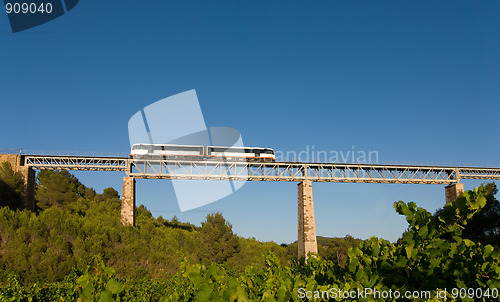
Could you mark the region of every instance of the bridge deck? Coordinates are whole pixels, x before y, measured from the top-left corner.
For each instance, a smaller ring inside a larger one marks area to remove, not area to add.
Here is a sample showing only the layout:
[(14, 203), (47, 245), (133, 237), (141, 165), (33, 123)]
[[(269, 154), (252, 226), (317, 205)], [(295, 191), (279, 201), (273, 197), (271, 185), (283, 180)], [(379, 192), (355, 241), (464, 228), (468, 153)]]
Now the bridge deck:
[(35, 169), (64, 170), (76, 170), (99, 171), (126, 171), (129, 165), (128, 162), (129, 158), (123, 157), (101, 157), (79, 156), (61, 156), (39, 155), (24, 155), (24, 165), (29, 166)]
[(130, 176), (137, 178), (170, 179), (228, 180), (255, 181), (289, 181), (296, 182), (307, 180), (318, 182), (388, 183), (441, 184), (448, 184), (455, 183), (462, 179), (500, 179), (500, 168), (460, 167), (430, 166), (363, 164), (311, 163), (287, 162), (224, 162), (202, 161), (168, 160), (138, 160), (125, 157), (99, 157), (24, 155), (24, 164), (35, 169), (68, 170), (107, 171), (124, 171)]

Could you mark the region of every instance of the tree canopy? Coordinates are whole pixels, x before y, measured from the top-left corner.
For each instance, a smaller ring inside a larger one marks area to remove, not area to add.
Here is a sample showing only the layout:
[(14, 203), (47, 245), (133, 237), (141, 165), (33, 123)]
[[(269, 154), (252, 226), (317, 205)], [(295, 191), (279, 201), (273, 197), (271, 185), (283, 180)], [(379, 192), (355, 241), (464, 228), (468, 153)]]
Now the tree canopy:
[(13, 209), (20, 209), (22, 206), (22, 201), (24, 189), (24, 182), (22, 177), (19, 173), (15, 173), (12, 169), (11, 163), (7, 162), (2, 162), (0, 165), (0, 206), (5, 206), (9, 207)]
[[(286, 250), (276, 244), (263, 243), (250, 239), (241, 238), (233, 234), (231, 224), (219, 213), (209, 215), (201, 228), (181, 221), (175, 217), (170, 220), (161, 217), (155, 218), (145, 206), (141, 205), (136, 208), (137, 227), (132, 228), (122, 225), (120, 221), (121, 202), (117, 191), (112, 188), (105, 188), (102, 194), (95, 194), (94, 190), (83, 185), (72, 175), (64, 171), (40, 171), (37, 176), (36, 195), (41, 209), (36, 213), (28, 211), (14, 211), (6, 207), (0, 207), (0, 280), (1, 285), (2, 272), (13, 272), (27, 282), (40, 282), (61, 281), (74, 270), (82, 272), (94, 257), (102, 259), (106, 265), (114, 267), (118, 276), (124, 278), (154, 278), (165, 279), (178, 271), (180, 260), (206, 264), (227, 262), (232, 267), (239, 268), (248, 264), (265, 265), (261, 255), (271, 249), (285, 261), (286, 257)], [(239, 244), (249, 248), (238, 249)]]
[[(484, 190), (484, 195), (486, 199), (486, 203), (467, 223), (464, 227), (463, 234), (462, 232), (463, 237), (471, 240), (475, 242), (479, 242), (483, 244), (491, 244), (500, 247), (500, 202), (494, 197), (498, 190), (495, 183), (488, 183), (481, 185), (481, 189)], [(436, 212), (436, 216), (441, 214), (444, 209), (441, 209)]]
[(94, 190), (86, 187), (80, 183), (78, 179), (67, 171), (59, 171), (43, 170), (38, 173), (36, 178), (37, 180), (36, 197), (37, 205), (40, 209), (44, 210), (52, 206), (61, 206), (76, 201), (79, 197), (88, 198), (92, 198), (96, 195)]
[(221, 213), (218, 212), (214, 214), (208, 214), (206, 217), (206, 221), (201, 223), (202, 227), (201, 231), (203, 235), (204, 248), (202, 255), (211, 262), (222, 263), (238, 251), (238, 238), (233, 233), (231, 224), (225, 220)]

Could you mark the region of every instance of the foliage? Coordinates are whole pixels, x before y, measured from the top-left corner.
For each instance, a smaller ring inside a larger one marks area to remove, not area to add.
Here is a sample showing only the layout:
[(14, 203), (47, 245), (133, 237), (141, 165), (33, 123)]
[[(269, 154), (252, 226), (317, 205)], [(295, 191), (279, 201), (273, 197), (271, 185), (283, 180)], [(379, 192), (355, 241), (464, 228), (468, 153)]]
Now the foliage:
[[(180, 301), (218, 301), (245, 300), (279, 301), (300, 300), (298, 294), (300, 288), (318, 294), (318, 298), (313, 300), (324, 300), (320, 293), (329, 293), (332, 288), (338, 292), (361, 288), (372, 288), (381, 291), (430, 291), (434, 301), (444, 301), (436, 297), (436, 288), (474, 288), (491, 289), (500, 287), (500, 252), (490, 245), (483, 245), (461, 237), (462, 231), (472, 217), (485, 206), (487, 192), (483, 186), (472, 191), (468, 191), (454, 203), (446, 206), (439, 216), (434, 216), (414, 203), (396, 202), (395, 207), (399, 214), (406, 216), (409, 226), (401, 241), (395, 244), (374, 237), (354, 248), (349, 248), (347, 264), (344, 268), (333, 262), (319, 257), (311, 257), (306, 263), (303, 259), (290, 267), (282, 268), (277, 260), (271, 256), (266, 259), (266, 268), (260, 269), (249, 265), (243, 274), (233, 276), (219, 266), (204, 267), (200, 265), (183, 269), (176, 281), (185, 286), (172, 297)], [(356, 299), (360, 301), (388, 301), (380, 297), (374, 298), (373, 296)], [(474, 301), (474, 298), (466, 297), (462, 301)], [(452, 293), (448, 291), (448, 299), (452, 299)], [(332, 301), (343, 299), (330, 297)], [(485, 296), (482, 301), (492, 300)]]
[[(14, 211), (5, 207), (0, 210), (0, 301), (240, 301), (341, 301), (346, 299), (331, 294), (367, 288), (383, 291), (428, 291), (432, 293), (431, 301), (455, 301), (450, 290), (445, 299), (435, 297), (437, 289), (466, 288), (492, 289), (500, 287), (500, 252), (497, 248), (464, 238), (463, 232), (474, 218), (488, 203), (488, 189), (483, 186), (464, 194), (453, 203), (446, 205), (436, 216), (412, 203), (398, 202), (394, 204), (397, 213), (405, 216), (409, 226), (397, 244), (373, 237), (363, 242), (348, 236), (342, 240), (322, 240), (323, 252), (339, 251), (330, 259), (311, 254), (309, 259), (286, 259), (286, 248), (272, 243), (261, 243), (253, 239), (244, 239), (233, 234), (231, 225), (218, 213), (208, 215), (201, 228), (182, 223), (175, 219), (168, 221), (159, 216), (156, 220), (144, 206), (137, 207), (137, 227), (121, 226), (119, 219), (120, 201), (110, 193), (104, 203), (101, 199), (104, 194), (98, 194), (92, 199), (80, 195), (75, 201), (51, 207), (37, 214), (26, 211)], [(358, 301), (409, 301), (404, 299), (384, 299), (380, 297), (367, 296), (352, 299)], [(336, 258), (346, 247), (350, 243), (344, 265)], [(305, 292), (312, 293), (309, 299), (300, 295)], [(475, 301), (466, 296), (460, 301)], [(484, 296), (482, 301), (493, 300)]]
[[(115, 190), (105, 189), (103, 194), (88, 194), (94, 190), (85, 187), (76, 179), (63, 172), (52, 172), (47, 174), (42, 171), (39, 175), (39, 183), (36, 196), (49, 196), (61, 201), (37, 213), (26, 211), (14, 211), (6, 207), (0, 209), (0, 268), (18, 275), (22, 282), (28, 284), (39, 282), (57, 282), (62, 280), (74, 269), (83, 272), (94, 257), (100, 257), (105, 264), (115, 269), (117, 277), (121, 279), (153, 279), (165, 280), (178, 271), (180, 261), (185, 258), (194, 263), (204, 263), (209, 264), (213, 261), (224, 259), (230, 268), (244, 269), (244, 265), (251, 264), (264, 265), (261, 255), (271, 250), (282, 256), (282, 261), (286, 262), (285, 249), (273, 243), (262, 243), (252, 239), (244, 239), (233, 234), (230, 224), (220, 215), (209, 215), (203, 224), (205, 229), (181, 222), (175, 218), (170, 221), (160, 217), (156, 218), (142, 205), (136, 209), (137, 227), (123, 226), (120, 221), (121, 203)], [(219, 246), (223, 253), (205, 254), (205, 243), (213, 247)], [(66, 189), (43, 195), (44, 188), (53, 187), (58, 183)], [(210, 236), (208, 229), (212, 229), (217, 236)], [(236, 249), (240, 245), (247, 248), (244, 250)], [(0, 283), (7, 278), (0, 275)], [(68, 200), (62, 201), (69, 196)]]
[(363, 240), (347, 235), (343, 238), (332, 238), (323, 245), (318, 245), (318, 251), (319, 255), (327, 259), (329, 259), (337, 263), (344, 268), (348, 258), (348, 252), (349, 248), (358, 247)]
[(87, 198), (92, 198), (96, 195), (94, 190), (86, 187), (79, 182), (77, 178), (66, 171), (60, 171), (42, 170), (37, 175), (37, 183), (36, 196), (37, 204), (40, 209), (44, 210), (52, 206), (62, 206), (75, 201), (80, 197)]
[(222, 263), (228, 259), (238, 251), (238, 244), (239, 246), (238, 238), (233, 233), (231, 224), (224, 219), (221, 213), (216, 213), (214, 214), (208, 214), (205, 222), (202, 222), (202, 227), (201, 232), (203, 236), (203, 245), (202, 254), (204, 258), (210, 262)]
[[(113, 188), (111, 187), (109, 187), (104, 189), (102, 194), (98, 194), (97, 193), (96, 198), (101, 201), (112, 200), (119, 200), (120, 198), (119, 193)], [(93, 198), (91, 197), (86, 197), (89, 198)]]
[(486, 193), (486, 205), (476, 214), (470, 220), (463, 231), (463, 237), (471, 240), (475, 242), (480, 242), (483, 244), (489, 244), (500, 247), (500, 202), (494, 197), (498, 190), (495, 183), (489, 183), (484, 186)]
[(98, 258), (94, 258), (92, 263), (87, 266), (84, 274), (79, 277), (76, 281), (75, 291), (77, 292), (79, 297), (76, 301), (81, 302), (88, 302), (92, 301), (109, 302), (115, 301), (118, 295), (122, 290), (122, 285), (117, 280), (115, 276), (115, 270), (110, 267), (106, 267), (103, 261)]
[(22, 176), (18, 173), (15, 173), (12, 169), (12, 165), (8, 162), (2, 162), (0, 165), (0, 207), (6, 206), (15, 209), (20, 209), (22, 206), (22, 200), (24, 188), (24, 184)]
[[(340, 238), (334, 237), (334, 238), (319, 236), (317, 236), (318, 255), (325, 259), (331, 260), (341, 266), (345, 266), (348, 256), (348, 249), (350, 248), (357, 247), (363, 240), (355, 238), (350, 235), (346, 235), (344, 238)], [(298, 258), (298, 245), (297, 241), (288, 245), (284, 244), (282, 245), (287, 248), (287, 254), (294, 258)]]
[(395, 203), (396, 212), (405, 216), (410, 226), (398, 244), (391, 244), (387, 241), (373, 237), (369, 241), (362, 243), (360, 247), (349, 250), (348, 273), (345, 280), (355, 286), (376, 287), (387, 290), (427, 290), (434, 291), (438, 288), (498, 288), (500, 284), (500, 252), (490, 245), (483, 245), (461, 237), (462, 231), (470, 219), (485, 206), (487, 193), (484, 186), (468, 192), (451, 204), (447, 204), (438, 216), (434, 216), (424, 209), (417, 207), (415, 203), (406, 204), (402, 202)]
[(77, 273), (73, 271), (64, 278), (64, 280), (57, 282), (40, 284), (40, 283), (29, 284), (23, 285), (19, 276), (13, 273), (10, 273), (7, 278), (7, 285), (0, 288), (0, 301), (32, 302), (59, 301), (76, 301), (77, 296), (74, 290), (74, 287), (76, 283)]
[(157, 220), (164, 225), (168, 227), (175, 228), (177, 228), (191, 231), (196, 230), (200, 230), (201, 228), (194, 225), (188, 222), (183, 222), (179, 221), (177, 217), (174, 214), (174, 216), (171, 220), (165, 219), (161, 216), (159, 216)]

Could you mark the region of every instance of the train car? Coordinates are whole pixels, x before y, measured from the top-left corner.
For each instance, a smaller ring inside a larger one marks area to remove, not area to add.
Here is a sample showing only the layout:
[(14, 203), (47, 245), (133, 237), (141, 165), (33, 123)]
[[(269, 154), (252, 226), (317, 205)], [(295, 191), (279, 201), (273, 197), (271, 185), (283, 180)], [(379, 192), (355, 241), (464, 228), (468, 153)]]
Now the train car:
[(186, 145), (158, 144), (133, 144), (130, 156), (134, 158), (145, 159), (149, 158), (154, 159), (158, 158), (161, 159), (165, 158), (172, 159), (187, 159), (191, 160), (194, 158), (199, 159), (203, 159), (205, 151), (205, 146)]
[(218, 161), (222, 160), (227, 161), (275, 161), (275, 155), (273, 149), (267, 148), (245, 147), (210, 146), (184, 145), (162, 144), (133, 144), (131, 151), (130, 156), (139, 159), (174, 159), (197, 160), (205, 160)]
[(235, 147), (213, 146), (207, 146), (207, 156), (213, 159), (219, 159), (224, 158), (225, 160), (238, 161), (275, 161), (275, 157), (274, 150), (269, 148), (242, 147)]

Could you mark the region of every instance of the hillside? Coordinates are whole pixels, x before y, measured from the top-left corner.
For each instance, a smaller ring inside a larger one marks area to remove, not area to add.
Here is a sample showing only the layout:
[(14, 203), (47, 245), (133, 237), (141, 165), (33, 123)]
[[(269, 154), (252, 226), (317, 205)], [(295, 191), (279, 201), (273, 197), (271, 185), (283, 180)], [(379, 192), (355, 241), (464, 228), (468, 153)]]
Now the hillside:
[[(39, 208), (36, 213), (16, 209), (15, 202), (4, 203), (0, 210), (0, 301), (151, 301), (303, 301), (310, 297), (313, 301), (335, 300), (340, 292), (348, 292), (353, 289), (375, 289), (387, 293), (426, 292), (440, 302), (453, 297), (450, 291), (448, 298), (437, 297), (447, 288), (483, 288), (488, 301), (499, 296), (492, 291), (500, 286), (500, 254), (498, 247), (480, 243), (497, 237), (467, 239), (467, 228), (474, 225), (474, 217), (483, 217), (485, 208), (490, 211), (498, 201), (493, 198), (496, 187), (492, 185), (482, 186), (466, 193), (461, 197), (433, 215), (413, 203), (395, 202), (394, 206), (398, 214), (406, 216), (409, 226), (398, 242), (393, 243), (374, 237), (364, 241), (348, 236), (341, 238), (318, 237), (319, 256), (296, 260), (296, 243), (280, 246), (272, 242), (265, 243), (239, 237), (233, 233), (231, 224), (219, 213), (208, 214), (201, 226), (153, 217), (144, 206), (137, 207), (137, 227), (122, 226), (120, 222), (120, 200), (117, 191), (109, 187), (100, 194), (82, 184), (68, 172), (41, 171), (37, 177), (38, 184), (36, 194)], [(17, 181), (2, 181), (3, 174), (15, 180), (16, 176), (0, 169), (0, 180), (11, 186), (19, 185)], [(12, 188), (5, 193), (0, 190), (0, 202), (22, 190)], [(373, 296), (355, 301), (373, 300)], [(400, 301), (396, 298), (383, 300)]]
[(261, 255), (271, 251), (277, 255), (286, 263), (286, 249), (272, 242), (265, 243), (239, 237), (233, 234), (231, 225), (219, 213), (209, 214), (200, 227), (180, 222), (175, 218), (169, 221), (160, 217), (154, 218), (144, 206), (137, 207), (137, 227), (122, 226), (120, 222), (120, 210), (121, 202), (116, 191), (111, 188), (105, 189), (103, 194), (95, 194), (94, 190), (86, 187), (67, 172), (41, 171), (38, 176), (37, 198), (41, 207), (37, 213), (12, 210), (7, 207), (0, 207), (0, 267), (6, 272), (14, 272), (27, 282), (60, 281), (74, 269), (82, 272), (94, 257), (100, 257), (105, 264), (114, 268), (120, 278), (167, 278), (178, 271), (180, 260), (206, 264), (225, 262), (230, 268), (241, 269), (250, 264), (264, 265)]

